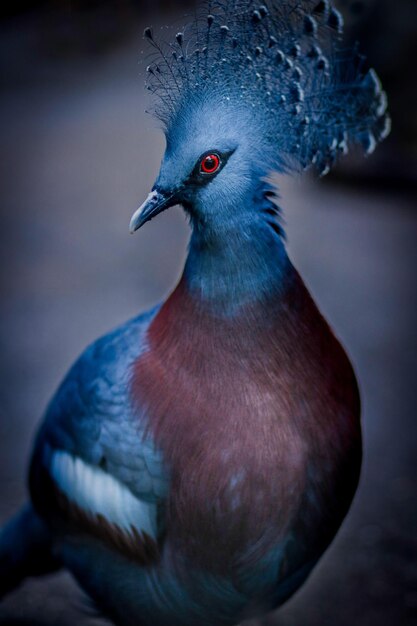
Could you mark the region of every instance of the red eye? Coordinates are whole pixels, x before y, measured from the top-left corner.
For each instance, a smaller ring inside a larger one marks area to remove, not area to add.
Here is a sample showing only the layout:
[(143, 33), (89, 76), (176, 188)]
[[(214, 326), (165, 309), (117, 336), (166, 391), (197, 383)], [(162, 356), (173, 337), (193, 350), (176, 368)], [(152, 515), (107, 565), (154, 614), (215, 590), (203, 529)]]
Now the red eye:
[(216, 154), (209, 154), (202, 159), (201, 166), (201, 172), (205, 174), (213, 174), (219, 169), (220, 165), (220, 157)]

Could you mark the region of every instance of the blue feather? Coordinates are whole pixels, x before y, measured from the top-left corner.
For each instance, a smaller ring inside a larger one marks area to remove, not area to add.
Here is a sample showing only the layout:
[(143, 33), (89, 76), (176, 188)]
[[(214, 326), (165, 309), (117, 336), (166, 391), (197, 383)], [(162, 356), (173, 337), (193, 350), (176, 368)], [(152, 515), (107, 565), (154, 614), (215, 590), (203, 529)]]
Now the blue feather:
[[(386, 136), (389, 126), (384, 91), (375, 88), (375, 82), (379, 82), (373, 70), (365, 71), (361, 62), (358, 66), (356, 51), (347, 49), (342, 45), (343, 17), (327, 0), (296, 0), (270, 1), (260, 5), (253, 0), (225, 0), (214, 3), (210, 2), (176, 37), (173, 43), (158, 43), (149, 27), (145, 31), (145, 37), (154, 48), (155, 56), (148, 68), (148, 87), (156, 97), (155, 113), (165, 125), (168, 133), (177, 120), (179, 109), (210, 99), (214, 104), (229, 100), (253, 106), (253, 115), (263, 120), (263, 135), (258, 139), (276, 154), (275, 169), (298, 170), (315, 165), (320, 174), (327, 172), (341, 153), (345, 153), (348, 145), (358, 142), (368, 153), (369, 143), (375, 144)], [(305, 95), (301, 105), (294, 108), (294, 85), (289, 70), (294, 70), (299, 76), (299, 90)], [(345, 137), (342, 152), (334, 138)], [(303, 122), (307, 117), (310, 121), (307, 131)], [(364, 136), (373, 137), (372, 141), (364, 142)]]

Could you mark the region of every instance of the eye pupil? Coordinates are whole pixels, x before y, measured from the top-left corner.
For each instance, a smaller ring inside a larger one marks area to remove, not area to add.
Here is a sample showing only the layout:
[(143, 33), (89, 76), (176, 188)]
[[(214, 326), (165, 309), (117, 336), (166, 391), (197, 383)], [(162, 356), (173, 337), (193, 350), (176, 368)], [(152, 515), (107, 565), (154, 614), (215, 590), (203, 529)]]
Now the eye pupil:
[(218, 155), (214, 154), (211, 154), (206, 156), (203, 160), (201, 164), (201, 171), (206, 174), (212, 174), (216, 172), (220, 165), (220, 159)]

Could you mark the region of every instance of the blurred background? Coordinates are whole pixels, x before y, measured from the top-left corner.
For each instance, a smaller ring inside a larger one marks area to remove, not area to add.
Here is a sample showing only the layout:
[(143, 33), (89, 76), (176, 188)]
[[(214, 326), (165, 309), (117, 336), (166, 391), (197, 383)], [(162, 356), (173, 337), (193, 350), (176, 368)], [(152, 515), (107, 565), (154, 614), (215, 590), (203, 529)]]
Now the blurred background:
[[(1, 131), (0, 222), (1, 287), (0, 328), (0, 525), (26, 499), (25, 472), (33, 435), (50, 396), (74, 359), (96, 337), (162, 299), (172, 289), (182, 270), (189, 231), (179, 208), (164, 213), (133, 238), (127, 233), (130, 216), (152, 187), (165, 143), (154, 119), (145, 113), (147, 102), (143, 86), (142, 33), (145, 25), (181, 24), (188, 5), (168, 0), (44, 0), (3, 4), (0, 25), (0, 125)], [(287, 225), (289, 252), (321, 308), (348, 349), (357, 371), (362, 391), (365, 456), (360, 488), (344, 527), (306, 585), (282, 609), (262, 623), (272, 626), (411, 626), (417, 623), (417, 471), (416, 378), (417, 154), (417, 0), (369, 0), (360, 3), (340, 0), (351, 40), (359, 39), (388, 92), (393, 122), (393, 134), (368, 160), (346, 159), (334, 173), (321, 181), (304, 178), (279, 181)], [(0, 605), (0, 625), (85, 626), (93, 622), (83, 613), (83, 597), (68, 574), (27, 582)]]

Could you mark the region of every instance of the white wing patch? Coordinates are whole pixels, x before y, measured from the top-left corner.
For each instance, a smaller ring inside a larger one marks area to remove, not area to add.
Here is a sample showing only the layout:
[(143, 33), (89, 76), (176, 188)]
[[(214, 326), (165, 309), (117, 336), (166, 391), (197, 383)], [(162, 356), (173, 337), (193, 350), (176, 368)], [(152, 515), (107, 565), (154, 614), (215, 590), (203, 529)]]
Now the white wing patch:
[(79, 458), (62, 451), (54, 451), (50, 463), (50, 473), (62, 493), (85, 512), (91, 515), (101, 515), (109, 522), (130, 533), (134, 527), (139, 533), (145, 532), (152, 538), (156, 540), (156, 506), (142, 501), (135, 497), (129, 489), (108, 473), (98, 467), (88, 464)]

